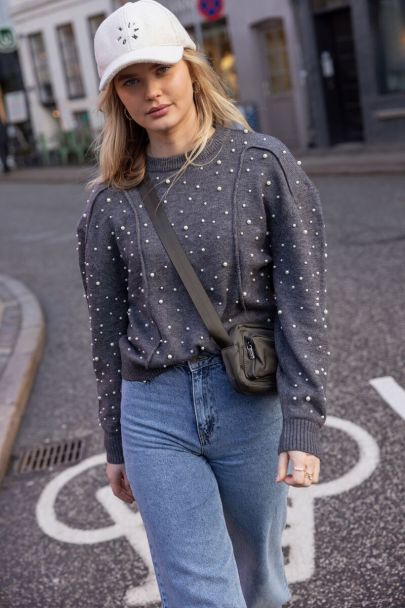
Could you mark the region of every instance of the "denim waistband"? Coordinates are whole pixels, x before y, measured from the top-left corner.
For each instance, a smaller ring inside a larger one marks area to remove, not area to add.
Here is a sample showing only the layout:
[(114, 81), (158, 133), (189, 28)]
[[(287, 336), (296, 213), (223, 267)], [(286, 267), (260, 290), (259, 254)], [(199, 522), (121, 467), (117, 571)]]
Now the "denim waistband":
[(217, 365), (222, 363), (222, 358), (221, 354), (217, 353), (216, 354), (210, 353), (200, 353), (197, 355), (195, 355), (186, 361), (182, 363), (176, 365), (176, 367), (188, 368), (192, 371), (198, 369), (208, 366)]

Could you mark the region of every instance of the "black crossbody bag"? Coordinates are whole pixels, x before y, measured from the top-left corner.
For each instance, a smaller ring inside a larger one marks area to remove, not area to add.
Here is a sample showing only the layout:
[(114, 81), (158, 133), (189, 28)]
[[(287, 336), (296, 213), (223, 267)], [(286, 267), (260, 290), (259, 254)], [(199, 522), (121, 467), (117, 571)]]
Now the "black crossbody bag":
[[(147, 175), (138, 187), (146, 209), (158, 235), (165, 249), (207, 329), (221, 350), (221, 354), (230, 382), (238, 392), (246, 394), (270, 392), (276, 392), (276, 380), (277, 360), (274, 343), (274, 329), (253, 322), (236, 324), (227, 332), (220, 318), (192, 266), (159, 201), (150, 178)], [(125, 192), (130, 203), (130, 196)]]

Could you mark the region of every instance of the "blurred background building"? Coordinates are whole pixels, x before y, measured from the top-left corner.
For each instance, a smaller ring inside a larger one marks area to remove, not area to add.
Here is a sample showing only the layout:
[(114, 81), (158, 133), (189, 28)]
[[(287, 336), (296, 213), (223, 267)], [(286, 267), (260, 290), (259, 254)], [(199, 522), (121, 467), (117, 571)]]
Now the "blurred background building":
[(204, 51), (227, 86), (230, 93), (240, 104), (250, 124), (256, 129), (273, 134), (292, 147), (305, 147), (307, 142), (307, 100), (300, 57), (300, 51), (292, 2), (288, 0), (250, 0), (246, 1), (230, 0), (217, 1), (181, 0), (161, 0), (165, 5), (177, 15), (191, 36)]
[(9, 15), (7, 0), (1, 0), (0, 5), (0, 120), (8, 125), (7, 130), (12, 152), (16, 144), (22, 150), (28, 150), (32, 144), (32, 133), (29, 114), (29, 110), (17, 49), (17, 40), (16, 33)]
[[(176, 14), (199, 47), (203, 49), (253, 128), (277, 136), (294, 150), (317, 146), (326, 147), (348, 142), (385, 143), (404, 141), (405, 129), (405, 0), (160, 0)], [(34, 134), (44, 145), (60, 145), (60, 133), (87, 130), (93, 132), (100, 128), (102, 118), (96, 110), (99, 80), (93, 55), (93, 36), (100, 22), (123, 2), (119, 0), (8, 0), (9, 19), (15, 29), (18, 51)], [(5, 85), (2, 73), (10, 69), (2, 67), (0, 74), (2, 90)]]
[(395, 142), (405, 142), (405, 0), (293, 0), (302, 51), (303, 64), (307, 74), (307, 88), (310, 113), (310, 142), (315, 145), (326, 146), (344, 142), (361, 141), (372, 144)]
[(95, 131), (100, 127), (101, 118), (96, 111), (98, 78), (93, 53), (92, 40), (99, 23), (114, 9), (111, 0), (9, 0), (10, 13), (17, 33), (19, 54), (30, 107), (33, 127), (36, 136), (56, 145), (61, 131), (71, 131), (77, 128), (85, 128), (92, 127)]

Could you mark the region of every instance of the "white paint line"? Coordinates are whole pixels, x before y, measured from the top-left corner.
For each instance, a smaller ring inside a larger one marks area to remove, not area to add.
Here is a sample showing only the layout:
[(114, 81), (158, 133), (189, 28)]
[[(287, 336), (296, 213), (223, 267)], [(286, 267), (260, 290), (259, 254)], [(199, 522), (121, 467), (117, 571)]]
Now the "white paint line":
[(92, 544), (104, 542), (120, 538), (126, 538), (134, 550), (142, 559), (148, 570), (147, 576), (140, 585), (133, 586), (126, 590), (124, 600), (126, 606), (144, 608), (161, 600), (145, 528), (139, 511), (134, 513), (130, 507), (114, 495), (109, 484), (96, 491), (96, 497), (115, 524), (101, 528), (87, 530), (71, 527), (58, 520), (55, 511), (55, 502), (59, 493), (66, 484), (89, 469), (105, 463), (105, 454), (100, 454), (89, 458), (57, 475), (54, 479), (49, 482), (42, 492), (38, 501), (36, 509), (37, 522), (44, 533), (58, 541), (74, 544)]
[[(292, 504), (287, 509), (287, 526), (283, 532), (282, 545), (290, 548), (289, 561), (286, 567), (286, 575), (289, 583), (295, 583), (310, 580), (315, 573), (315, 546), (316, 526), (314, 510), (314, 499), (343, 493), (364, 482), (374, 471), (378, 465), (380, 458), (378, 445), (374, 439), (367, 431), (350, 421), (329, 415), (326, 420), (326, 425), (343, 431), (356, 442), (359, 448), (359, 459), (351, 469), (340, 477), (327, 482), (306, 487), (289, 487), (289, 495)], [(344, 446), (344, 438), (341, 445)]]
[[(38, 524), (44, 533), (58, 541), (63, 542), (82, 545), (103, 542), (122, 537), (122, 530), (116, 521), (113, 525), (97, 529), (86, 530), (73, 528), (58, 520), (54, 506), (58, 495), (65, 485), (77, 476), (91, 468), (100, 465), (105, 464), (105, 454), (100, 454), (91, 457), (81, 462), (77, 465), (71, 467), (59, 474), (47, 484), (41, 494), (36, 506), (36, 515)], [(112, 499), (123, 505), (122, 501), (114, 496), (110, 487), (109, 487)]]
[[(58, 520), (55, 510), (55, 503), (59, 493), (68, 483), (88, 470), (105, 463), (105, 454), (100, 454), (89, 458), (59, 474), (49, 482), (42, 492), (37, 504), (36, 513), (38, 524), (45, 534), (59, 541), (74, 544), (89, 544), (106, 542), (119, 538), (125, 538), (148, 568), (148, 575), (141, 585), (128, 588), (123, 599), (126, 606), (146, 608), (149, 604), (159, 601), (159, 593), (147, 536), (139, 510), (135, 513), (125, 504), (113, 495), (111, 488), (107, 485), (95, 491), (97, 499), (109, 515), (113, 524), (96, 529), (82, 529), (69, 526)], [(290, 584), (310, 580), (315, 572), (315, 543), (316, 527), (314, 506), (315, 499), (340, 494), (364, 482), (374, 471), (380, 462), (379, 448), (373, 437), (364, 429), (350, 421), (328, 415), (326, 425), (340, 430), (356, 442), (359, 448), (359, 459), (350, 470), (337, 479), (307, 487), (288, 487), (292, 505), (287, 508), (287, 525), (283, 532), (282, 545), (290, 548), (289, 561), (286, 567), (286, 576)]]
[[(344, 432), (357, 443), (359, 450), (359, 459), (355, 465), (346, 473), (337, 479), (320, 484), (315, 484), (304, 489), (309, 493), (314, 497), (333, 496), (347, 491), (361, 484), (369, 477), (370, 477), (378, 465), (380, 460), (380, 454), (378, 445), (374, 438), (363, 428), (348, 420), (328, 415), (325, 425), (335, 428)], [(299, 492), (303, 488), (291, 488)]]
[(394, 378), (390, 376), (371, 379), (370, 383), (388, 405), (405, 421), (405, 390), (396, 382)]

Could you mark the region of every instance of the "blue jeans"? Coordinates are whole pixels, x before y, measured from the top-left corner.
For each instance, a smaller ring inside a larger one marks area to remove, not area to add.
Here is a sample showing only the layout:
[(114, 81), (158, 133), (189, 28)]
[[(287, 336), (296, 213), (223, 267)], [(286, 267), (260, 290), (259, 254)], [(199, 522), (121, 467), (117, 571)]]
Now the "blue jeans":
[(277, 394), (245, 395), (235, 391), (229, 381), (221, 356), (208, 353), (176, 365), (148, 382), (122, 380), (121, 422), (125, 469), (146, 531), (163, 608), (279, 608), (291, 598), (285, 574), (281, 538), (286, 523), (288, 484), (275, 482), (278, 456), (277, 452), (282, 423), (281, 405)]

